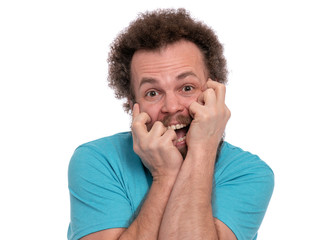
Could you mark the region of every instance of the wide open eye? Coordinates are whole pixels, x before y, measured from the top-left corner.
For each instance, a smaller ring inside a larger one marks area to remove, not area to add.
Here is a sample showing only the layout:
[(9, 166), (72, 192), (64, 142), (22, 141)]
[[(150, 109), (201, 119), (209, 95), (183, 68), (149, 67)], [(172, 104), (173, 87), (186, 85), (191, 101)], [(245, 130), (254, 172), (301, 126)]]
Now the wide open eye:
[(189, 85), (185, 85), (187, 86), (184, 86), (182, 90), (185, 92), (189, 92), (195, 89), (194, 88), (194, 87)]
[(153, 90), (150, 91), (149, 90), (146, 94), (146, 97), (154, 97), (158, 95), (158, 92)]

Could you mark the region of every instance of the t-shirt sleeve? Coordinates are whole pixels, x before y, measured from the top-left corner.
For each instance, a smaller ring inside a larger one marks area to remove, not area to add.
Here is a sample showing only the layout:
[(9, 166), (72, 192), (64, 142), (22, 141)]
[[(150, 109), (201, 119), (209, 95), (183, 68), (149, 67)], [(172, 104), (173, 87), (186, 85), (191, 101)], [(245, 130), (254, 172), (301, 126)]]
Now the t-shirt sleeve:
[(95, 149), (89, 146), (80, 146), (74, 153), (70, 161), (68, 173), (68, 179), (70, 195), (71, 213), (71, 221), (68, 232), (68, 239), (78, 239), (91, 233), (110, 228), (121, 228), (129, 226), (129, 221), (132, 216), (132, 212), (131, 208), (122, 178), (118, 164), (114, 165), (109, 162), (104, 155)]
[(219, 166), (219, 170), (215, 176), (215, 187), (213, 193), (213, 212), (215, 217), (227, 225), (234, 233), (238, 240), (249, 240), (256, 239), (258, 230), (265, 214), (273, 191), (274, 183), (274, 176), (273, 172), (266, 163), (260, 160), (256, 155), (248, 154), (241, 154), (227, 165)]

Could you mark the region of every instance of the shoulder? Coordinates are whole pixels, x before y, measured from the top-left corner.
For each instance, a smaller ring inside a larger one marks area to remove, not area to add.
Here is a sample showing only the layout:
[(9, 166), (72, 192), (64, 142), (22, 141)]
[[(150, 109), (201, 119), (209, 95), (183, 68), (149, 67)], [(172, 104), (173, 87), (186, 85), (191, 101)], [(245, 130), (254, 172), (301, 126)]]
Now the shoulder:
[(221, 147), (216, 164), (213, 197), (212, 201), (213, 205), (214, 216), (225, 224), (234, 232), (238, 239), (254, 239), (264, 216), (272, 194), (274, 186), (274, 175), (272, 169), (257, 155), (225, 142)]
[[(128, 166), (132, 162), (136, 163), (140, 162), (132, 149), (132, 137), (130, 133), (120, 133), (115, 135), (99, 139), (80, 145), (75, 151), (69, 163), (68, 178), (68, 185), (70, 194), (71, 212), (71, 221), (69, 228), (68, 235), (70, 239), (77, 239), (88, 234), (106, 229), (114, 228), (127, 227), (132, 216), (136, 208), (134, 198), (131, 191), (134, 189), (133, 179)], [(137, 176), (142, 174), (139, 170), (135, 172), (140, 172)]]
[(111, 151), (111, 147), (113, 149), (120, 147), (122, 149), (132, 148), (132, 137), (131, 132), (122, 132), (116, 134), (98, 139), (82, 144), (76, 149), (87, 148), (98, 151), (103, 152), (107, 151)]
[(108, 158), (113, 155), (125, 152), (131, 152), (133, 144), (132, 141), (132, 136), (130, 132), (123, 132), (111, 136), (105, 137), (92, 141), (82, 144), (76, 148), (71, 160), (76, 159), (77, 156), (80, 155), (92, 156)]
[(239, 147), (233, 145), (225, 141), (219, 152), (218, 158), (216, 164), (216, 172), (214, 176), (223, 178), (227, 180), (231, 178), (244, 177), (263, 177), (268, 178), (268, 182), (273, 186), (274, 174), (270, 166), (257, 155), (250, 152), (246, 151)]
[(110, 136), (102, 138), (82, 144), (76, 148), (70, 160), (69, 167), (69, 176), (76, 176), (85, 174), (89, 174), (97, 171), (102, 173), (105, 172), (117, 171), (119, 172), (122, 168), (122, 164), (124, 160), (136, 157), (135, 153), (133, 152), (132, 141), (132, 136), (130, 132), (123, 132)]

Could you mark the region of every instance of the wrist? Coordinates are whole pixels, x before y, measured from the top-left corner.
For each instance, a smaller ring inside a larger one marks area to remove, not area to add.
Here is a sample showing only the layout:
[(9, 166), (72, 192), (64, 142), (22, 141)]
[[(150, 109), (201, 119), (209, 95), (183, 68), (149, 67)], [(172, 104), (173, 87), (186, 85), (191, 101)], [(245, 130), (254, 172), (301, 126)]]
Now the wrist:
[(177, 177), (178, 173), (174, 174), (166, 175), (153, 175), (153, 184), (157, 185), (161, 187), (169, 187), (167, 188), (173, 187)]
[(190, 146), (188, 144), (188, 149), (187, 156), (191, 156), (193, 159), (197, 159), (210, 158), (216, 157), (217, 149), (218, 148), (217, 145), (213, 144), (214, 145), (210, 144), (202, 143), (204, 144), (194, 144)]

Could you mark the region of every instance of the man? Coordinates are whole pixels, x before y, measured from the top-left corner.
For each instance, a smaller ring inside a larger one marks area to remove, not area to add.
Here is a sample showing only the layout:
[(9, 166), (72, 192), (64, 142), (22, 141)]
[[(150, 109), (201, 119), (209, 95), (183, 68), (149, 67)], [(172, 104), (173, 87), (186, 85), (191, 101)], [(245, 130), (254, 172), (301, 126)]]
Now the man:
[(132, 112), (132, 131), (118, 134), (85, 144), (76, 149), (69, 166), (69, 186), (71, 202), (71, 221), (68, 233), (68, 239), (249, 239), (256, 239), (258, 230), (263, 218), (273, 190), (273, 171), (255, 155), (222, 141), (226, 124), (230, 116), (230, 112), (225, 103), (226, 63), (222, 53), (222, 47), (213, 31), (203, 24), (192, 19), (184, 9), (178, 10), (160, 10), (143, 14), (118, 36), (112, 45), (109, 57), (109, 80), (118, 98), (126, 98), (125, 110)]

